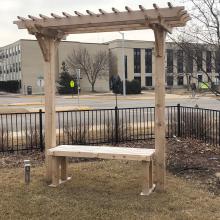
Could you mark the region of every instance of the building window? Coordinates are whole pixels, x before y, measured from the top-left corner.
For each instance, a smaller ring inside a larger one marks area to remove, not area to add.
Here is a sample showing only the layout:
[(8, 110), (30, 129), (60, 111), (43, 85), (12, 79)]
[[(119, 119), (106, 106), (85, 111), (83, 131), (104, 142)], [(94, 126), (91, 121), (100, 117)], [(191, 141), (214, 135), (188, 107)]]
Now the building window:
[(173, 73), (173, 50), (171, 49), (167, 49), (167, 73)]
[(198, 75), (198, 83), (203, 82), (203, 76), (202, 75)]
[(212, 70), (212, 56), (211, 51), (206, 51), (206, 72), (210, 73)]
[(15, 67), (15, 63), (13, 63), (13, 72), (17, 71), (16, 70)]
[(21, 51), (20, 50), (20, 45), (18, 45), (18, 53), (19, 55)]
[(17, 55), (17, 44), (15, 47), (15, 55)]
[(178, 50), (177, 53), (177, 69), (178, 73), (183, 73), (183, 51), (182, 50)]
[(215, 71), (216, 73), (220, 73), (220, 51), (216, 51), (215, 54)]
[(21, 71), (21, 62), (19, 62), (19, 65), (18, 70)]
[(145, 49), (145, 73), (152, 73), (152, 49)]
[(145, 79), (145, 85), (148, 86), (152, 86), (152, 77), (150, 76), (146, 76)]
[(15, 64), (16, 68), (16, 72), (18, 72), (18, 63)]
[(169, 86), (173, 86), (173, 76), (167, 76), (167, 85)]
[(178, 76), (177, 79), (177, 83), (179, 86), (184, 85), (183, 76)]
[(193, 55), (188, 53), (187, 52), (186, 59), (186, 73), (193, 73)]
[(139, 48), (134, 48), (134, 73), (141, 73), (141, 49)]
[(202, 51), (198, 51), (197, 50), (196, 55), (197, 61), (196, 59), (197, 63), (197, 71), (201, 71), (202, 69)]
[(137, 76), (139, 77), (134, 77), (134, 79), (139, 81), (141, 84), (141, 77)]
[(129, 78), (128, 77), (127, 64), (127, 56), (124, 57), (125, 73), (125, 79)]

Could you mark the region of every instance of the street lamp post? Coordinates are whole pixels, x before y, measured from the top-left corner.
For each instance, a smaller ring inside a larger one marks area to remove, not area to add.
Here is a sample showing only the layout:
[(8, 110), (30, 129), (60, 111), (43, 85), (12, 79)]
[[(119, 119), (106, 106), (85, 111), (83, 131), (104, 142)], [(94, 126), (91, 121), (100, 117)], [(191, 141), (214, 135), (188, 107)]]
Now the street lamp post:
[(122, 61), (121, 63), (122, 67), (123, 79), (123, 95), (126, 96), (126, 84), (125, 69), (125, 55), (124, 40), (124, 34), (123, 32), (119, 32), (122, 36)]

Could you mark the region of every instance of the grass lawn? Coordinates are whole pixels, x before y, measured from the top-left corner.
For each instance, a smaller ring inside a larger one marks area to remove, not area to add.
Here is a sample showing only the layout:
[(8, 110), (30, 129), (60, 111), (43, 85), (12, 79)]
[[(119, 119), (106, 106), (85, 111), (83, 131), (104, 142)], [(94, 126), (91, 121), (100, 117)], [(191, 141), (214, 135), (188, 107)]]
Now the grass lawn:
[(0, 169), (0, 193), (1, 197), (0, 202), (0, 219), (65, 219), (112, 219), (116, 220), (143, 219), (162, 220), (181, 219), (185, 220), (190, 219), (197, 219), (201, 220), (220, 219), (220, 198), (212, 195), (199, 187), (174, 176), (169, 174), (167, 178), (168, 182), (167, 193), (154, 193), (147, 197), (139, 196), (141, 189), (141, 178), (142, 172), (140, 168), (140, 163), (136, 162), (112, 161), (99, 161), (95, 162), (91, 162), (71, 164), (69, 170), (72, 175), (72, 180), (56, 188), (49, 188), (44, 180), (44, 168), (40, 167), (32, 168), (31, 172), (32, 178), (31, 184), (27, 186), (23, 182), (23, 168), (7, 168)]

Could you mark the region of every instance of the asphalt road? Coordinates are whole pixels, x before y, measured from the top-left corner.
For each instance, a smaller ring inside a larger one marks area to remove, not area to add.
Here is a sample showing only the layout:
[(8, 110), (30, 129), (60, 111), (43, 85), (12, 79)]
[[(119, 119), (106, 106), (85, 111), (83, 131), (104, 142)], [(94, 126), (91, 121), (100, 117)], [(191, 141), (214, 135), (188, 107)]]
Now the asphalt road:
[[(56, 97), (56, 105), (59, 107), (86, 107), (95, 109), (96, 108), (111, 108), (115, 107), (115, 100), (114, 96), (110, 95), (102, 96), (104, 95), (97, 95), (93, 96), (87, 95), (81, 95), (79, 101), (79, 105), (78, 102), (77, 96), (73, 97), (69, 96), (60, 96)], [(166, 105), (177, 105), (178, 103), (184, 106), (188, 106), (193, 107), (197, 104), (200, 108), (204, 108), (220, 110), (220, 98), (212, 97), (206, 97), (200, 96), (196, 98), (192, 98), (188, 95), (181, 96), (175, 95), (169, 95), (166, 98)], [(42, 103), (44, 102), (44, 99), (38, 96), (18, 96), (0, 95), (0, 109), (9, 108), (15, 108), (38, 109), (43, 107)], [(137, 107), (154, 106), (154, 96), (152, 95), (128, 96), (125, 99), (123, 96), (119, 96), (118, 101), (118, 107)]]

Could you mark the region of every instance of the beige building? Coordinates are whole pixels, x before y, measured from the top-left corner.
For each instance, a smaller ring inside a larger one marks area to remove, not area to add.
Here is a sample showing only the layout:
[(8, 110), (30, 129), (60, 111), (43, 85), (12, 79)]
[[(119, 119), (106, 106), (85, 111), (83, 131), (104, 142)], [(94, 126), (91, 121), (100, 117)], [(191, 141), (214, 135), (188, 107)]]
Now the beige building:
[[(115, 40), (105, 43), (86, 43), (67, 41), (62, 41), (59, 46), (58, 52), (59, 56), (59, 67), (58, 65), (59, 73), (62, 62), (66, 60), (67, 56), (71, 54), (73, 50), (80, 47), (85, 48), (91, 53), (95, 53), (99, 51), (108, 51), (112, 53), (116, 59), (114, 71), (117, 72), (123, 80), (122, 55), (123, 47), (125, 56), (124, 59), (125, 75), (128, 80), (136, 79), (140, 81), (142, 87), (153, 88), (155, 80), (154, 75), (155, 68), (154, 67), (154, 42), (148, 41), (125, 40), (123, 45), (122, 40)], [(27, 88), (31, 87), (33, 93), (40, 93), (44, 91), (37, 83), (38, 79), (43, 76), (43, 58), (37, 41), (33, 40), (20, 40), (12, 44), (0, 48), (0, 81), (20, 80), (21, 93), (27, 93)], [(202, 81), (207, 82), (208, 80), (205, 74), (201, 71), (201, 67), (192, 61), (189, 65), (194, 77), (190, 77), (187, 73), (186, 69), (186, 65), (183, 60), (183, 52), (172, 43), (166, 43), (166, 56), (165, 61), (167, 65), (166, 70), (166, 82), (167, 86), (172, 87), (181, 88), (189, 82), (196, 81), (194, 82)], [(99, 92), (105, 92), (109, 91), (109, 74), (106, 74), (103, 78), (98, 78), (94, 89)], [(205, 51), (200, 53), (201, 64), (204, 69), (207, 69), (208, 65), (208, 61), (213, 63), (214, 52), (209, 51)], [(80, 83), (82, 91), (91, 91), (91, 87), (86, 76), (83, 76)], [(218, 79), (214, 67), (209, 70), (212, 79), (216, 84), (220, 84)]]
[[(22, 39), (14, 43), (1, 48), (0, 49), (0, 81), (4, 81), (19, 80), (21, 83), (21, 93), (26, 94), (28, 87), (31, 87), (33, 93), (42, 93), (44, 88), (41, 88), (37, 82), (39, 78), (43, 77), (43, 58), (37, 40), (24, 40)], [(61, 71), (61, 66), (62, 62), (66, 60), (67, 56), (73, 52), (73, 49), (76, 49), (80, 47), (85, 48), (91, 53), (96, 53), (99, 51), (108, 51), (108, 44), (84, 43), (76, 42), (64, 41), (60, 43), (58, 51), (59, 57), (59, 63), (57, 68)], [(109, 91), (109, 77), (107, 73), (104, 77), (97, 79), (95, 86), (95, 90), (100, 92), (104, 92)], [(90, 91), (91, 87), (88, 81), (86, 76), (81, 76), (80, 84), (83, 91)], [(70, 70), (70, 74), (74, 72)], [(56, 78), (58, 79), (58, 73)]]

